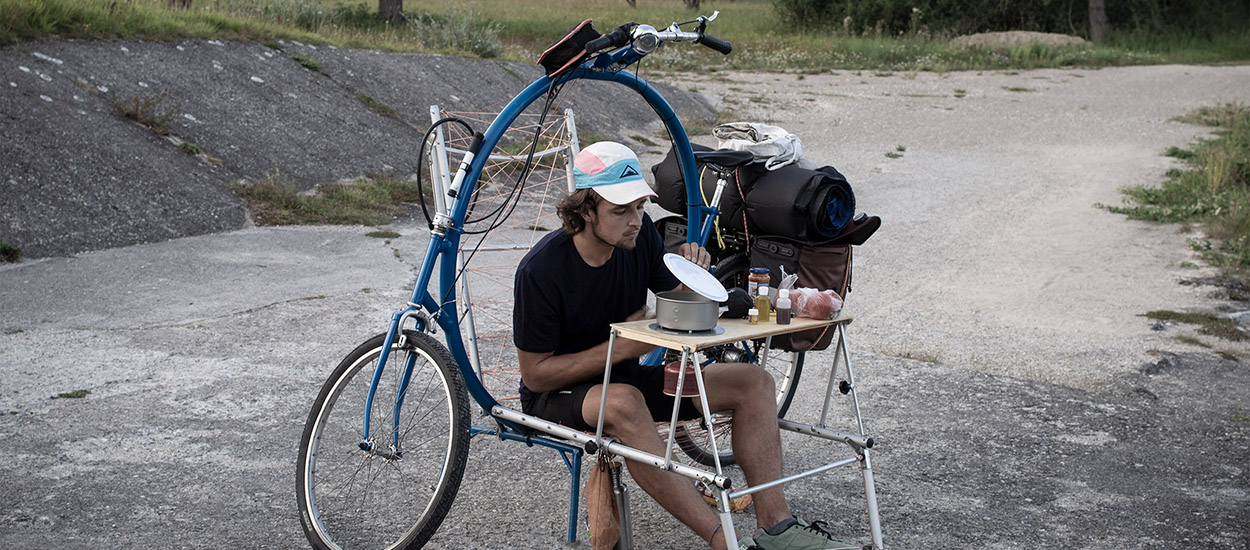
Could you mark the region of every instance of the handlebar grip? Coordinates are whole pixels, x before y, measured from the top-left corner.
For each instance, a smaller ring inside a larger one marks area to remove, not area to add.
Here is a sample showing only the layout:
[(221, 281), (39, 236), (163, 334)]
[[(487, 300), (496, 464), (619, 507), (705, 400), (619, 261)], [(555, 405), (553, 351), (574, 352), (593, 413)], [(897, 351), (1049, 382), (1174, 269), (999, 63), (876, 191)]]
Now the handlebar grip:
[(601, 35), (601, 36), (586, 43), (585, 50), (590, 53), (595, 53), (610, 46), (613, 40), (612, 33)]
[(609, 47), (619, 47), (628, 43), (630, 38), (628, 30), (624, 27), (617, 27), (611, 31), (587, 43), (585, 47), (586, 51), (592, 54)]
[(722, 54), (727, 55), (731, 53), (732, 49), (732, 44), (729, 42), (707, 34), (702, 34), (696, 42), (704, 45)]

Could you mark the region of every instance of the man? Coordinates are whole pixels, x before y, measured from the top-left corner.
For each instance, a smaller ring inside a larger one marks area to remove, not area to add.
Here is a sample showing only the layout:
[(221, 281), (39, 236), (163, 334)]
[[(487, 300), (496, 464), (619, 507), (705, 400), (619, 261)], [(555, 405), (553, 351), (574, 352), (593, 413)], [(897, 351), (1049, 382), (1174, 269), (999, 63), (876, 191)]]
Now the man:
[[(647, 290), (662, 292), (681, 286), (664, 264), (662, 239), (643, 209), (648, 198), (656, 196), (642, 178), (640, 162), (631, 150), (616, 142), (598, 142), (582, 150), (575, 159), (574, 175), (577, 189), (557, 206), (564, 227), (544, 237), (519, 264), (515, 280), (514, 333), (522, 377), (521, 398), (524, 412), (581, 430), (592, 431), (597, 424), (611, 323), (647, 318)], [(750, 364), (713, 364), (705, 369), (708, 406), (714, 411), (733, 410), (732, 448), (749, 484), (754, 485), (780, 478), (782, 470), (774, 382), (766, 371)], [(641, 367), (637, 360), (653, 346), (618, 337), (613, 350), (612, 382), (608, 387), (603, 429), (626, 445), (663, 457), (664, 445), (654, 423), (670, 419), (674, 398), (663, 394), (663, 366)], [(630, 473), (641, 488), (717, 550), (727, 550), (718, 518), (686, 478), (627, 460)], [(765, 550), (840, 549), (821, 528), (791, 517), (780, 486), (754, 494), (759, 533), (739, 540), (739, 549), (757, 545)], [(699, 245), (683, 244), (679, 253), (706, 269), (711, 256)], [(697, 400), (684, 397), (680, 414), (683, 419), (698, 418), (701, 413)]]

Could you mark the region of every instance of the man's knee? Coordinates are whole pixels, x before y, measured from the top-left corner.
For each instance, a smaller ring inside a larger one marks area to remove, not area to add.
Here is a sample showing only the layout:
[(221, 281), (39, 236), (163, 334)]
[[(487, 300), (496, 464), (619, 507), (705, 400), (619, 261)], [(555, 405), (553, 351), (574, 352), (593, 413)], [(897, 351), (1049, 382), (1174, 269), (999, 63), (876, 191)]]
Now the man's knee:
[(739, 392), (746, 392), (767, 390), (772, 391), (776, 386), (771, 374), (759, 366), (745, 363), (724, 364), (724, 378), (733, 390)]
[[(647, 408), (645, 399), (637, 388), (626, 384), (608, 385), (607, 399), (604, 408), (604, 421), (605, 429), (616, 430), (642, 425), (649, 425), (653, 423), (650, 418), (650, 413)], [(594, 407), (594, 415), (598, 412), (599, 403), (597, 399), (593, 404), (587, 403)]]

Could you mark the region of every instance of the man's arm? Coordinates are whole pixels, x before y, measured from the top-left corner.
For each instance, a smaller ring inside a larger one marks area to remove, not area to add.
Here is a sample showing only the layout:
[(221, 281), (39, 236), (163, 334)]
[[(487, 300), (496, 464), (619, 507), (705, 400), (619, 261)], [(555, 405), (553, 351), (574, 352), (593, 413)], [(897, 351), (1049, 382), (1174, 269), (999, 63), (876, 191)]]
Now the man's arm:
[[(578, 353), (556, 355), (552, 352), (538, 353), (517, 349), (522, 379), (528, 389), (535, 392), (543, 392), (557, 390), (596, 377), (602, 377), (606, 365), (608, 341)], [(656, 346), (618, 337), (613, 350), (613, 363), (642, 356)], [(630, 321), (645, 319), (647, 314), (645, 307), (625, 320)]]

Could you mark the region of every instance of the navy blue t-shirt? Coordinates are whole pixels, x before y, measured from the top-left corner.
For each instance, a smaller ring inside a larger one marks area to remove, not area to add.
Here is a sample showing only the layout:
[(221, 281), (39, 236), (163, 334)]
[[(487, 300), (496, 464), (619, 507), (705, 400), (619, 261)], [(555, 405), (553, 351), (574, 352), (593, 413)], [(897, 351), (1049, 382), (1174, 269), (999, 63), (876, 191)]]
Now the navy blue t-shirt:
[[(520, 350), (535, 353), (552, 353), (559, 355), (583, 351), (609, 340), (609, 324), (624, 321), (646, 304), (647, 289), (657, 292), (672, 290), (680, 283), (663, 263), (664, 248), (662, 240), (649, 216), (644, 215), (634, 250), (615, 249), (609, 261), (600, 267), (589, 267), (576, 250), (572, 237), (561, 229), (548, 234), (521, 260), (515, 276), (513, 317), (514, 343)], [(522, 383), (520, 390), (522, 400), (528, 401), (533, 394)]]

